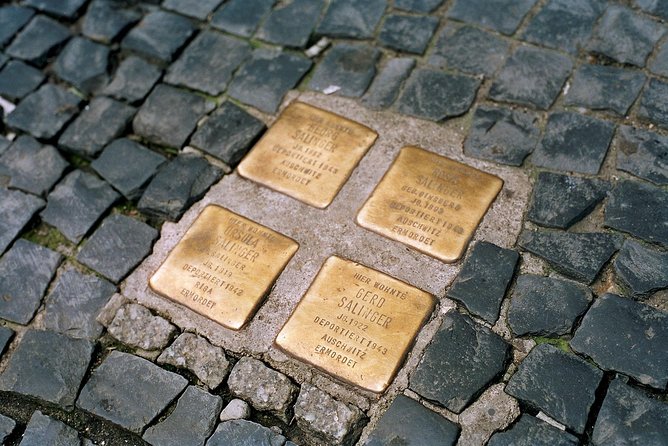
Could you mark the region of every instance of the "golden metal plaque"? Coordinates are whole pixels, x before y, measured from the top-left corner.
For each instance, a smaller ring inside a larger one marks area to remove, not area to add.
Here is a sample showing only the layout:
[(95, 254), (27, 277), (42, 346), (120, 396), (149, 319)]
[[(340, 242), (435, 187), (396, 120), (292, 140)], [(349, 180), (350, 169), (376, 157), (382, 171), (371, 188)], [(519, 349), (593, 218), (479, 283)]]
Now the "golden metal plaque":
[(326, 260), (315, 279), (278, 335), (275, 344), (284, 351), (345, 381), (374, 392), (382, 392), (387, 388), (403, 361), (419, 330), (432, 312), (435, 304), (433, 296), (406, 283), (355, 262), (332, 256)]
[(150, 287), (157, 293), (173, 300), (231, 329), (239, 329), (250, 319), (276, 279), (298, 248), (298, 242), (219, 206), (209, 205), (202, 212), (149, 281)]
[(238, 173), (242, 176), (288, 195), (314, 207), (324, 208), (329, 205), (350, 175), (354, 168), (378, 136), (374, 131), (360, 124), (337, 115), (300, 102), (295, 102), (286, 108), (279, 118), (254, 147), (238, 167)]
[(357, 215), (357, 224), (391, 239), (396, 240), (445, 262), (454, 262), (461, 257), (476, 228), (503, 185), (503, 179), (417, 147), (408, 146), (403, 148), (391, 166)]

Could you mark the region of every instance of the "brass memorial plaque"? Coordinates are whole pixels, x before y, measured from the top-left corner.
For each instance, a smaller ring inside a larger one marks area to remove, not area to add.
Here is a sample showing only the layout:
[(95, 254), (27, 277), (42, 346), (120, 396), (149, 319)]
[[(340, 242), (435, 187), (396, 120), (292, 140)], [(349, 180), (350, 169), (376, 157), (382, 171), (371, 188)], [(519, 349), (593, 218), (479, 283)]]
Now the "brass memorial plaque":
[(277, 277), (297, 250), (299, 243), (266, 227), (247, 219), (219, 206), (209, 205), (204, 209), (150, 280), (150, 286), (154, 291), (179, 303), (231, 329), (239, 329), (250, 319)]
[(238, 167), (238, 173), (242, 176), (288, 195), (314, 207), (325, 208), (331, 203), (359, 161), (377, 138), (377, 133), (360, 124), (337, 115), (300, 102), (295, 102), (286, 108), (279, 118), (254, 147)]
[(396, 240), (445, 262), (454, 262), (461, 257), (476, 228), (503, 185), (502, 179), (469, 166), (417, 147), (408, 146), (403, 148), (358, 214), (357, 221), (359, 225), (391, 239)]
[(277, 337), (276, 345), (286, 352), (343, 380), (373, 392), (381, 392), (385, 390), (400, 367), (419, 330), (434, 309), (435, 301), (433, 296), (406, 283), (355, 262), (332, 256), (326, 260), (318, 274)]

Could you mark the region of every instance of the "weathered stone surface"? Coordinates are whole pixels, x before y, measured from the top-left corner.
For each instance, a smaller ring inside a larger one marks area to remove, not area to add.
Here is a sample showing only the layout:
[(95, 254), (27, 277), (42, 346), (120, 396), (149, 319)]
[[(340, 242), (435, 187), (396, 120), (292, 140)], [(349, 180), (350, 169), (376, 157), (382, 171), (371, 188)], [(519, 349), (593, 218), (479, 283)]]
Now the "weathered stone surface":
[(557, 270), (562, 273), (577, 280), (589, 284), (593, 282), (601, 268), (620, 247), (622, 240), (619, 236), (606, 233), (572, 233), (552, 231), (530, 231), (526, 230), (520, 234), (518, 244), (524, 249), (543, 258)]
[(665, 19), (668, 19), (668, 5), (662, 2), (655, 0), (634, 0), (633, 3), (640, 8), (645, 11)]
[[(5, 350), (11, 339), (14, 335), (14, 331), (4, 326), (0, 327), (0, 355), (5, 352)], [(3, 421), (0, 417), (0, 440), (2, 440), (1, 436), (3, 431), (2, 427)]]
[(215, 396), (195, 386), (189, 386), (180, 397), (174, 410), (169, 416), (159, 423), (148, 428), (143, 436), (144, 440), (151, 444), (165, 446), (203, 446), (213, 431), (223, 403), (221, 396)]
[(83, 35), (93, 40), (108, 44), (115, 40), (127, 29), (141, 18), (140, 11), (132, 8), (128, 8), (126, 2), (115, 0), (93, 0), (90, 5), (83, 21), (82, 30)]
[(493, 324), (498, 318), (502, 301), (504, 297), (509, 284), (512, 279), (519, 255), (516, 251), (501, 248), (491, 243), (482, 241), (476, 243), (448, 292), (448, 297), (461, 301), (470, 312)]
[(331, 86), (341, 87), (338, 93), (344, 96), (359, 97), (365, 92), (376, 72), (375, 66), (379, 56), (379, 51), (367, 45), (341, 43), (333, 46), (327, 53), (324, 58), (316, 68), (309, 85), (311, 89), (321, 91)]
[(354, 0), (332, 0), (325, 14), (316, 31), (318, 34), (336, 37), (363, 39), (372, 37), (376, 29), (387, 6), (386, 0), (371, 0), (363, 2), (358, 2)]
[(137, 304), (131, 303), (120, 308), (117, 312), (111, 324), (107, 327), (110, 334), (123, 343), (133, 347), (140, 348), (147, 351), (164, 349), (177, 331), (175, 327), (162, 317), (155, 316), (146, 308)]
[(161, 76), (161, 70), (157, 67), (136, 56), (131, 56), (122, 61), (117, 69), (112, 80), (102, 92), (118, 99), (123, 99), (132, 102), (140, 101), (146, 96)]
[(668, 185), (668, 138), (659, 134), (630, 126), (620, 126), (617, 135), (618, 147), (616, 165), (617, 169), (625, 171), (639, 177), (660, 185)]
[(232, 420), (245, 419), (249, 418), (251, 414), (251, 410), (249, 405), (244, 401), (240, 399), (235, 398), (230, 401), (220, 414), (220, 421), (222, 422)]
[(458, 416), (458, 422), (463, 428), (458, 440), (458, 446), (475, 446), (485, 444), (494, 433), (507, 428), (520, 414), (520, 408), (518, 402), (504, 391), (505, 383), (499, 383), (491, 386), (472, 404)]
[(668, 288), (668, 252), (665, 252), (653, 249), (631, 240), (626, 240), (615, 260), (614, 267), (618, 277), (631, 291), (633, 295), (638, 295), (643, 296), (661, 289)]
[(23, 193), (19, 191), (10, 190), (0, 187), (0, 207), (3, 211), (0, 215), (0, 254), (4, 252), (5, 250), (38, 210), (42, 208), (45, 204), (43, 200), (34, 196)]
[(23, 434), (20, 445), (26, 446), (37, 445), (66, 446), (80, 446), (80, 441), (79, 436), (77, 431), (71, 427), (57, 420), (43, 414), (38, 410), (33, 413), (30, 419)]
[(7, 149), (11, 144), (13, 142), (1, 135), (0, 136), (0, 155), (2, 155)]
[(0, 388), (4, 390), (32, 396), (51, 403), (67, 408), (72, 407), (77, 396), (78, 391), (92, 356), (93, 344), (87, 340), (70, 338), (64, 335), (48, 331), (27, 330), (11, 357), (7, 367), (0, 377)]
[(286, 438), (272, 430), (254, 422), (243, 420), (231, 420), (219, 424), (215, 432), (207, 441), (206, 446), (226, 446), (230, 445), (241, 446), (283, 446)]
[(14, 429), (17, 423), (12, 419), (4, 415), (0, 415), (0, 441), (4, 442)]
[(82, 390), (77, 402), (78, 407), (112, 422), (134, 432), (139, 433), (181, 393), (188, 383), (185, 378), (162, 369), (146, 360), (135, 356), (117, 351), (112, 351), (98, 368), (94, 370), (90, 378)]
[(69, 41), (67, 45), (60, 54), (54, 65), (54, 72), (59, 78), (69, 83), (79, 90), (85, 93), (92, 93), (105, 86), (108, 81), (107, 67), (109, 62), (109, 55), (110, 51), (108, 47), (81, 37), (76, 37)]
[(362, 99), (362, 103), (370, 108), (377, 109), (382, 109), (390, 107), (394, 102), (398, 96), (403, 83), (407, 79), (416, 63), (415, 59), (409, 58), (392, 58), (384, 66), (367, 91)]
[(165, 62), (170, 62), (175, 54), (185, 43), (195, 30), (190, 21), (183, 16), (160, 10), (156, 10), (144, 16), (140, 23), (131, 30), (122, 41), (121, 48), (132, 51), (150, 58)]
[(638, 112), (638, 116), (650, 121), (663, 128), (668, 130), (668, 83), (655, 79), (651, 79), (645, 88), (641, 98), (640, 105)]
[(10, 321), (25, 325), (31, 320), (39, 306), (45, 291), (62, 259), (61, 255), (42, 246), (20, 239), (14, 243), (12, 247), (0, 260), (0, 296), (0, 317)]
[(42, 72), (20, 61), (11, 60), (0, 72), (0, 96), (4, 97), (11, 101), (18, 101), (38, 87), (43, 81), (45, 77)]
[(268, 14), (276, 0), (230, 0), (225, 2), (222, 6), (213, 16), (210, 23), (214, 27), (227, 32), (245, 37), (252, 36), (262, 19)]
[[(0, 67), (4, 66), (5, 64), (9, 59), (5, 54), (1, 53), (0, 54)], [(3, 111), (4, 113), (4, 110)]]
[(583, 319), (570, 344), (575, 351), (588, 355), (603, 369), (617, 371), (628, 375), (646, 385), (660, 389), (665, 389), (668, 382), (668, 350), (664, 348), (668, 341), (668, 314), (643, 304), (611, 294), (606, 294), (596, 300)]
[(32, 18), (35, 13), (33, 9), (16, 5), (7, 5), (0, 8), (0, 47), (1, 47), (8, 43), (17, 32)]
[(14, 58), (24, 60), (35, 65), (41, 66), (45, 65), (49, 57), (53, 55), (64, 43), (71, 36), (70, 32), (66, 27), (55, 21), (42, 15), (36, 15), (31, 20), (15, 38), (6, 50), (6, 54)]
[(394, 6), (395, 8), (412, 12), (421, 13), (427, 13), (431, 12), (437, 8), (442, 4), (444, 0), (394, 0)]
[(448, 17), (465, 22), (478, 24), (483, 27), (492, 29), (504, 34), (509, 35), (513, 34), (519, 25), (523, 18), (535, 4), (537, 0), (456, 0), (454, 4), (448, 11)]
[(413, 16), (394, 14), (387, 16), (382, 27), (378, 38), (381, 45), (395, 50), (418, 54), (423, 54), (439, 22), (438, 18), (430, 16)]
[(29, 6), (31, 6), (39, 10), (64, 18), (72, 18), (76, 16), (78, 12), (86, 2), (88, 0), (24, 0), (23, 3)]
[(205, 20), (209, 14), (221, 4), (223, 0), (166, 0), (162, 2), (162, 7), (171, 10), (178, 12), (184, 15), (202, 20)]
[(210, 389), (215, 389), (221, 384), (229, 372), (230, 364), (222, 348), (210, 344), (206, 339), (191, 333), (183, 333), (157, 358), (157, 362), (161, 364), (169, 364), (176, 367), (183, 367), (189, 370)]
[(519, 419), (509, 430), (497, 433), (492, 436), (486, 446), (575, 446), (579, 444), (578, 439), (572, 435), (548, 424), (528, 414), (523, 414)]
[(660, 75), (668, 78), (668, 45), (665, 41), (663, 44), (659, 45), (657, 52), (653, 59), (650, 63), (648, 68), (652, 73)]
[(264, 41), (275, 44), (289, 47), (302, 48), (308, 43), (311, 34), (317, 23), (324, 5), (324, 1), (320, 0), (294, 0), (290, 3), (280, 5), (271, 12), (258, 31), (257, 36)]
[(483, 391), (488, 384), (503, 374), (509, 359), (510, 347), (503, 339), (484, 326), (478, 324), (468, 317), (453, 310), (447, 313), (438, 331), (427, 348), (421, 361), (411, 376), (410, 388), (426, 398), (436, 401), (455, 413), (459, 413), (475, 398)]

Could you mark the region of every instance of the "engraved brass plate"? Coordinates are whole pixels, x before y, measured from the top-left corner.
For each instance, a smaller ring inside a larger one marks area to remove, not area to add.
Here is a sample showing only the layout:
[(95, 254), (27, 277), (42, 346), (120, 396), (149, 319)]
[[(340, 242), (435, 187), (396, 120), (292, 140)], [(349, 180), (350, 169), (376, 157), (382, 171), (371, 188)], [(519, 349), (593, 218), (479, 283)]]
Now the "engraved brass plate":
[(357, 215), (357, 224), (391, 239), (396, 240), (445, 262), (454, 262), (460, 258), (482, 218), (502, 187), (503, 179), (417, 147), (408, 146), (403, 148), (391, 166)]
[(403, 361), (419, 330), (434, 309), (435, 302), (432, 295), (375, 270), (348, 260), (333, 256), (326, 260), (320, 271), (277, 337), (276, 345), (284, 351), (345, 381), (374, 392), (382, 392), (387, 388)]
[(202, 212), (149, 281), (150, 287), (157, 293), (173, 300), (231, 329), (239, 329), (250, 319), (277, 277), (297, 250), (297, 242), (264, 226), (247, 219), (219, 206), (209, 205)]
[(337, 115), (300, 102), (296, 102), (287, 107), (278, 119), (255, 146), (238, 167), (238, 172), (242, 176), (288, 195), (314, 207), (325, 208), (330, 204), (364, 154), (377, 138), (377, 133), (360, 124)]

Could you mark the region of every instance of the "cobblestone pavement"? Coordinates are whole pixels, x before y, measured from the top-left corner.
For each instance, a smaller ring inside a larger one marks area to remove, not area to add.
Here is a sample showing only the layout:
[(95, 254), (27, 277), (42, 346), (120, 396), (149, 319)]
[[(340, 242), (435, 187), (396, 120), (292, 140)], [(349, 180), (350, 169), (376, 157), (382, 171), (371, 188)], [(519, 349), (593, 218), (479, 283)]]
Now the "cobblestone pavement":
[[(662, 0), (19, 0), (0, 3), (0, 438), (8, 445), (526, 445), (668, 445), (668, 3)], [(271, 343), (328, 255), (339, 254), (393, 275), (435, 295), (438, 302), (392, 385), (381, 395), (357, 389), (280, 352)], [(236, 333), (149, 291), (146, 281), (207, 203), (218, 203), (298, 240), (300, 249), (249, 326)], [(460, 261), (447, 265), (354, 225), (354, 215), (403, 145), (417, 145), (503, 177), (506, 184)], [(239, 177), (234, 169), (287, 103), (296, 99), (345, 115), (378, 131), (378, 140), (328, 210), (316, 209)]]

